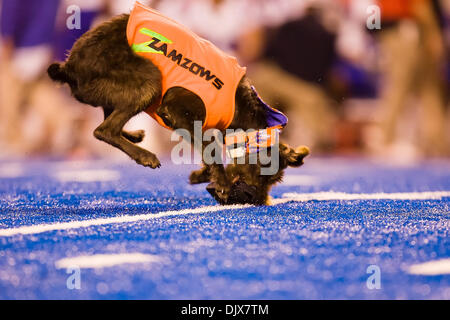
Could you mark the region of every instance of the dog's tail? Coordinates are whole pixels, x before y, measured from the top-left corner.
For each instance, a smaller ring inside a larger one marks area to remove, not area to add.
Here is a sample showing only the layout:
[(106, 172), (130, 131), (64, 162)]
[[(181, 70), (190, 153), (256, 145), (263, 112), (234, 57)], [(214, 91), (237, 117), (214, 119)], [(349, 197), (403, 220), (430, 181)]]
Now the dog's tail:
[(55, 81), (62, 83), (68, 83), (70, 80), (61, 63), (53, 63), (48, 67), (47, 72), (50, 78)]

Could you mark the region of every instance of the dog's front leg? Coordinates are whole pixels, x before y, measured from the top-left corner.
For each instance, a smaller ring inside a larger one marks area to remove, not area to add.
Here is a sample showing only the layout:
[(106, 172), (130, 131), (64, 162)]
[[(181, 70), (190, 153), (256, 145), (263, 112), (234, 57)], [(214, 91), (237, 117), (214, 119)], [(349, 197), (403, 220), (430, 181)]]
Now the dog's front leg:
[(123, 127), (133, 115), (130, 115), (129, 113), (122, 110), (114, 110), (109, 114), (101, 125), (95, 129), (94, 136), (98, 139), (114, 146), (118, 148), (127, 154), (139, 164), (149, 167), (154, 168), (160, 167), (160, 163), (156, 156), (152, 153), (135, 145), (123, 136), (122, 131)]
[(201, 169), (196, 170), (191, 172), (189, 179), (190, 184), (199, 184), (203, 183), (210, 182), (210, 175), (209, 166), (204, 164)]

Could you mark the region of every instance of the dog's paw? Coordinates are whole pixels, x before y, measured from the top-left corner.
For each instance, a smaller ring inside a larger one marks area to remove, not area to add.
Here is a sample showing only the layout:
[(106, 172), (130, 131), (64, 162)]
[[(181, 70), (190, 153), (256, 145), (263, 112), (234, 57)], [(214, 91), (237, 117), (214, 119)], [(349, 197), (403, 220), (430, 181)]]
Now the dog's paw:
[(137, 163), (143, 166), (152, 168), (153, 169), (161, 167), (161, 163), (160, 162), (156, 156), (150, 153), (149, 153), (147, 154), (146, 154), (139, 156), (136, 160)]
[(310, 154), (310, 149), (308, 147), (304, 146), (300, 146), (295, 149), (295, 151), (296, 153), (303, 156), (304, 157), (305, 157)]
[(304, 146), (300, 146), (295, 149), (290, 148), (285, 151), (288, 151), (284, 153), (284, 157), (286, 160), (288, 165), (292, 167), (297, 167), (302, 165), (303, 164), (303, 160), (310, 152), (308, 147)]
[(191, 173), (189, 177), (189, 183), (192, 184), (199, 184), (203, 183), (210, 182), (210, 176), (208, 171), (206, 167), (203, 168), (192, 172)]
[(142, 142), (145, 136), (145, 131), (143, 130), (138, 130), (136, 131), (123, 131), (122, 133), (125, 138), (130, 141), (134, 143), (138, 143)]

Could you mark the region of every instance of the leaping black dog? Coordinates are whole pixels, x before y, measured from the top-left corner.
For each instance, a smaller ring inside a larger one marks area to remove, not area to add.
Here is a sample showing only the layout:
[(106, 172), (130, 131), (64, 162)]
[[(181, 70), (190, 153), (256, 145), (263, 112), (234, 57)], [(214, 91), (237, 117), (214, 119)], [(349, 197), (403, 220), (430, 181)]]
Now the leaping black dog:
[[(169, 47), (177, 44), (170, 34), (155, 31), (139, 23), (148, 20), (145, 14), (157, 14), (156, 23), (167, 20), (170, 28), (177, 23), (138, 3), (130, 16), (126, 14), (118, 16), (89, 31), (77, 40), (65, 62), (51, 64), (48, 69), (49, 76), (55, 81), (68, 84), (74, 97), (82, 103), (102, 108), (104, 113), (104, 122), (93, 131), (95, 137), (123, 151), (139, 164), (153, 168), (160, 168), (160, 162), (155, 154), (136, 145), (144, 139), (144, 130), (132, 132), (124, 131), (123, 127), (131, 118), (143, 111), (147, 111), (161, 124), (171, 129), (187, 129), (193, 138), (194, 121), (212, 124), (212, 116), (208, 114), (208, 98), (212, 101), (226, 90), (228, 84), (215, 74), (215, 82), (207, 80), (212, 78), (213, 73), (199, 63), (193, 63), (189, 56)], [(190, 184), (211, 182), (207, 190), (222, 204), (244, 203), (261, 204), (268, 204), (268, 193), (271, 186), (282, 179), (284, 169), (288, 166), (300, 166), (309, 152), (306, 147), (300, 147), (295, 150), (284, 144), (279, 144), (280, 167), (274, 175), (266, 176), (260, 174), (260, 164), (230, 164), (226, 169), (222, 163), (206, 164), (199, 170), (192, 172), (190, 176)], [(236, 82), (231, 99), (234, 106), (229, 123), (224, 124), (220, 118), (216, 127), (225, 135), (225, 129), (263, 129), (268, 127), (267, 108), (255, 92), (246, 76), (242, 74)], [(167, 79), (173, 78), (171, 71), (174, 67), (182, 78), (184, 71), (199, 81), (199, 86), (209, 85), (203, 91), (213, 90), (209, 98), (185, 85), (182, 79), (173, 84), (167, 84)], [(206, 46), (219, 55), (216, 59), (216, 64), (220, 63), (220, 58), (229, 59), (225, 54), (208, 42), (185, 30), (200, 46)], [(129, 39), (134, 32), (149, 41), (135, 42)], [(181, 57), (191, 61), (190, 67), (184, 68)], [(168, 65), (168, 72), (158, 59), (163, 59)], [(137, 25), (136, 30), (130, 30), (130, 24)]]

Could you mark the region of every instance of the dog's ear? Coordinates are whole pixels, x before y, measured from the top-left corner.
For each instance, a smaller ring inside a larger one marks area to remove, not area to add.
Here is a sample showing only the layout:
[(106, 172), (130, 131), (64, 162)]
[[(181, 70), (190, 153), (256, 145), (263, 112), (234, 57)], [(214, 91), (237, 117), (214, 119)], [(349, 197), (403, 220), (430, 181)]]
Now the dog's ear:
[(62, 83), (66, 83), (70, 80), (69, 79), (64, 69), (61, 65), (60, 63), (53, 63), (48, 67), (47, 72), (49, 76), (52, 80), (57, 81)]

